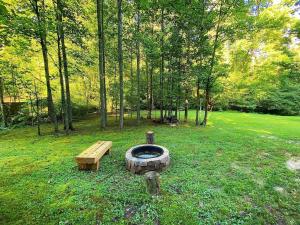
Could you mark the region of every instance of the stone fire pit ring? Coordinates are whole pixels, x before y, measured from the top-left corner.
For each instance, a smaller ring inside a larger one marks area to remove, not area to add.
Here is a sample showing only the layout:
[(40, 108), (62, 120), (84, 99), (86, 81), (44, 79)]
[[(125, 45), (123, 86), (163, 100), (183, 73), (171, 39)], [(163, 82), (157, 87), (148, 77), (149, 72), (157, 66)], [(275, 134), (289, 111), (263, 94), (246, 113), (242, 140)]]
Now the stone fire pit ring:
[(149, 171), (161, 171), (168, 167), (170, 163), (170, 158), (168, 149), (162, 146), (151, 144), (144, 144), (142, 145), (138, 145), (131, 148), (127, 151), (125, 156), (126, 164), (126, 168), (133, 173), (137, 174), (141, 174), (146, 172)]

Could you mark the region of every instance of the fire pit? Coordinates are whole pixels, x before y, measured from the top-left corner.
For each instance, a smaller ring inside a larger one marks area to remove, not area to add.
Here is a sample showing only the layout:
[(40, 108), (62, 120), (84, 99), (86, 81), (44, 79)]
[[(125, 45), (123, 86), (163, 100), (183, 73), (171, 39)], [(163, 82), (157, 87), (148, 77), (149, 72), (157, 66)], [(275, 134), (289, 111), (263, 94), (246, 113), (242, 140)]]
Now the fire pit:
[(148, 171), (161, 171), (166, 168), (169, 164), (170, 162), (169, 151), (164, 147), (158, 145), (148, 144), (143, 144), (145, 145), (141, 145), (135, 146), (129, 149), (126, 153), (126, 168), (133, 173), (138, 173), (138, 174), (147, 172)]

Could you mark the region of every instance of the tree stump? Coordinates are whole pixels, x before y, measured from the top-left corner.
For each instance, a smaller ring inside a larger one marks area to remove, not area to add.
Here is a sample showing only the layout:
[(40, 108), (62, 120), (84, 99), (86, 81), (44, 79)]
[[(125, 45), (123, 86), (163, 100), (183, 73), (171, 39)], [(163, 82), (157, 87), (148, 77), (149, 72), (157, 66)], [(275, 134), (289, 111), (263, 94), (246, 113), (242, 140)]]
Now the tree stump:
[(158, 195), (160, 192), (160, 186), (159, 173), (158, 173), (154, 171), (150, 171), (146, 173), (145, 174), (145, 179), (148, 193), (152, 195)]
[(154, 132), (153, 131), (149, 131), (147, 132), (146, 133), (146, 143), (149, 144), (154, 144)]

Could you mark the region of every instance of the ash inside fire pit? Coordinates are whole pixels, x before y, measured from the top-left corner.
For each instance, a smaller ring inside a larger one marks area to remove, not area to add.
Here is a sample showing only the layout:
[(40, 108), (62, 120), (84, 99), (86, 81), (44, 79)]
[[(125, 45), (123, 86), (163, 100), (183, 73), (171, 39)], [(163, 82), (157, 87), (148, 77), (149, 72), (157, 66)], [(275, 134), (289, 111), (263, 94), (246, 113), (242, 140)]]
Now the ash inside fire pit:
[(132, 154), (134, 157), (144, 159), (148, 159), (158, 157), (162, 155), (163, 153), (163, 152), (162, 148), (156, 146), (148, 145), (143, 145), (145, 146), (140, 146), (133, 149)]
[(146, 144), (142, 145), (134, 146), (127, 151), (125, 156), (126, 160), (126, 168), (132, 172), (133, 173), (138, 173), (140, 174), (149, 171), (160, 171), (164, 169), (168, 166), (170, 162), (169, 151), (164, 147), (157, 145), (149, 144)]

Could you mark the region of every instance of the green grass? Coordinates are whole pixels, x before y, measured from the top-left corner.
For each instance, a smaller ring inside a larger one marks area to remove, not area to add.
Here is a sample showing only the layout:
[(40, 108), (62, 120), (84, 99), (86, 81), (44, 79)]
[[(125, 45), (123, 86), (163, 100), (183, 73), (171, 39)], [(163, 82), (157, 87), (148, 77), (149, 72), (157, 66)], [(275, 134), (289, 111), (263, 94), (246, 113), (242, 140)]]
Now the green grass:
[[(98, 127), (99, 122), (97, 117), (75, 123), (76, 131), (69, 136), (60, 135), (56, 137), (50, 134), (51, 126), (45, 125), (41, 128), (45, 135), (36, 137), (36, 128), (26, 127), (0, 133), (0, 224), (186, 224), (300, 224), (300, 171), (289, 171), (286, 166), (286, 161), (291, 158), (300, 156), (300, 117), (288, 117), (230, 112), (217, 112), (210, 114), (208, 127), (204, 128), (194, 126), (194, 115), (191, 111), (189, 123), (174, 127), (153, 124), (145, 121), (138, 127), (133, 126), (135, 122), (128, 120), (124, 130), (120, 132), (116, 124), (102, 132)], [(150, 197), (146, 192), (143, 176), (133, 175), (125, 170), (124, 154), (129, 147), (145, 142), (144, 133), (151, 128), (155, 133), (156, 143), (169, 148), (171, 156), (171, 166), (161, 174), (161, 184), (162, 194), (157, 197)], [(101, 160), (99, 172), (90, 172), (78, 171), (74, 157), (97, 140), (113, 140), (113, 149), (111, 157), (106, 156)], [(277, 191), (275, 187), (281, 187), (283, 191)]]

